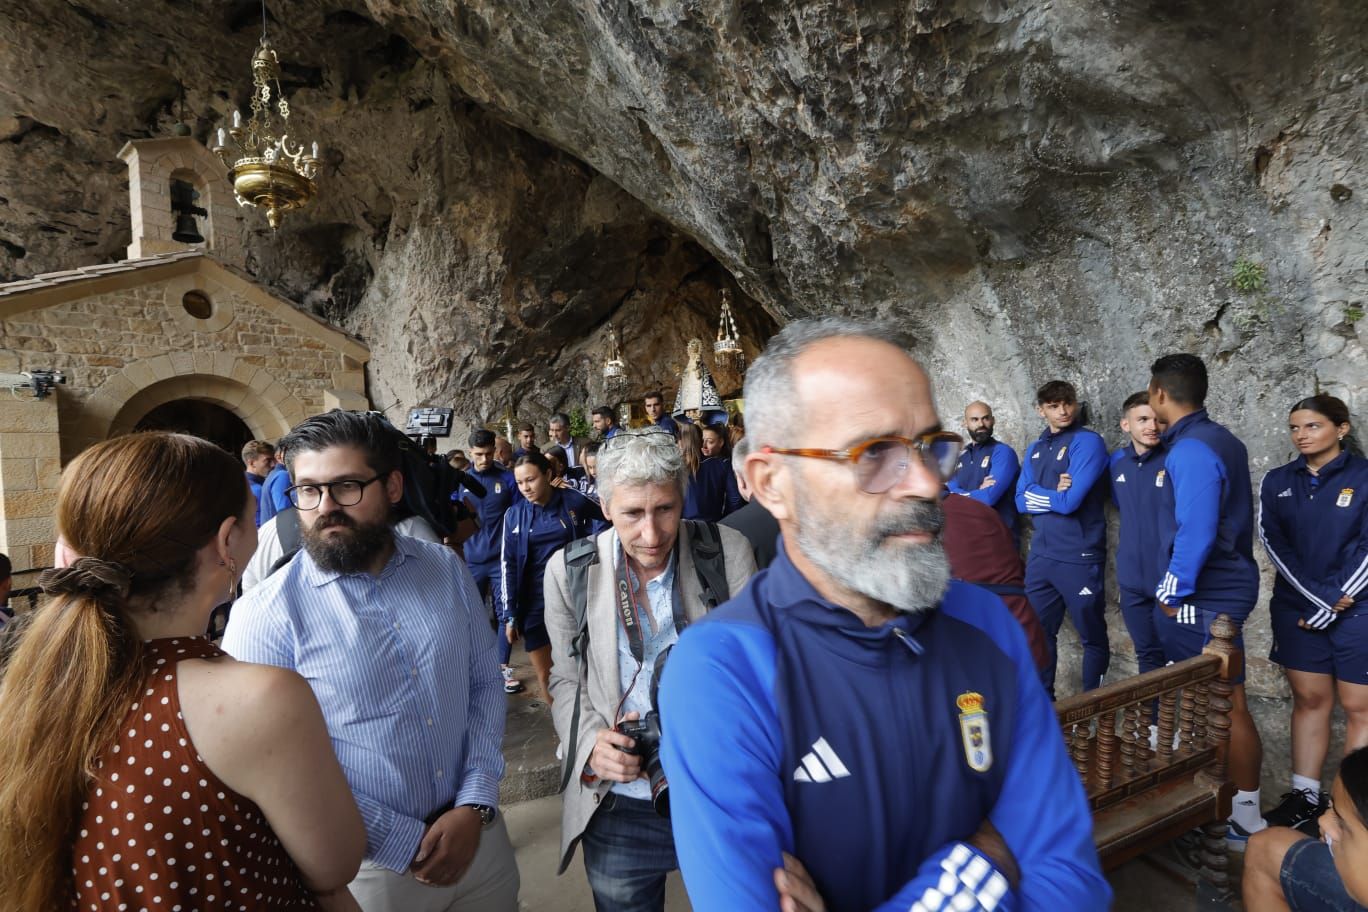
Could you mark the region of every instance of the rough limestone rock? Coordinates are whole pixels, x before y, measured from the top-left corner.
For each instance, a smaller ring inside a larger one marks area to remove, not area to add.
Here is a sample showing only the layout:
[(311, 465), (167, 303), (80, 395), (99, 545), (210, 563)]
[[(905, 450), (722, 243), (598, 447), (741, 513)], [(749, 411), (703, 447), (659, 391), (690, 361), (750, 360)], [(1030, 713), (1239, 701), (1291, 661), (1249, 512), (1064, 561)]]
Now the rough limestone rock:
[[(689, 335), (709, 336), (721, 287), (739, 286), (738, 310), (751, 353), (778, 321), (836, 311), (901, 320), (932, 369), (947, 416), (977, 396), (995, 404), (1003, 437), (1021, 447), (1038, 431), (1030, 391), (1051, 376), (1075, 381), (1111, 441), (1120, 400), (1145, 383), (1148, 361), (1169, 350), (1197, 351), (1213, 368), (1212, 412), (1248, 442), (1255, 475), (1291, 457), (1284, 428), (1287, 406), (1317, 389), (1343, 396), (1357, 413), (1368, 407), (1368, 233), (1364, 232), (1368, 7), (1359, 0), (942, 0), (724, 2), (720, 0), (357, 0), (272, 2), (272, 27), (301, 126), (330, 150), (323, 200), (272, 237), (252, 220), (247, 267), (264, 281), (364, 336), (374, 349), (370, 392), (382, 406), (453, 402), (469, 420), (491, 420), (511, 406), (521, 418), (596, 398), (605, 320), (615, 321), (639, 391), (671, 377)], [(125, 138), (160, 133), (182, 114), (201, 138), (246, 99), (246, 65), (261, 24), (251, 3), (4, 3), (0, 24), (0, 194), (0, 273), (13, 277), (117, 257), (127, 237), (121, 170), (113, 156)], [(1266, 663), (1254, 663), (1255, 686), (1276, 686)], [(1266, 631), (1250, 635), (1251, 659), (1266, 655)]]

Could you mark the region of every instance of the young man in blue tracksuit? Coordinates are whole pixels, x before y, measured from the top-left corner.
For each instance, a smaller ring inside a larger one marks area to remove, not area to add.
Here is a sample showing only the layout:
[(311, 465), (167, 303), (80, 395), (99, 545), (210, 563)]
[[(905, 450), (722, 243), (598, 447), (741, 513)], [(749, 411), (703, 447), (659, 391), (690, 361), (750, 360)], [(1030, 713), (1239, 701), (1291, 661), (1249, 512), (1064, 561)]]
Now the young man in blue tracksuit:
[(745, 462), (749, 488), (782, 525), (779, 556), (730, 602), (685, 630), (667, 662), (659, 702), (675, 844), (692, 905), (697, 910), (776, 909), (782, 897), (839, 912), (922, 909), (991, 910), (1101, 910), (1111, 900), (1093, 845), (1088, 807), (1020, 628), (999, 597), (965, 583), (951, 583), (940, 536), (939, 494), (961, 442), (940, 432), (926, 374), (890, 337), (870, 325), (830, 319), (789, 323), (746, 374), (747, 430), (757, 443)]
[(1013, 494), (1020, 469), (1018, 457), (1012, 447), (994, 438), (995, 419), (991, 407), (979, 400), (966, 407), (964, 414), (964, 427), (971, 439), (961, 455), (954, 474), (947, 483), (947, 489), (953, 494), (969, 497), (993, 508), (1015, 539), (1019, 541), (1018, 514)]
[(1036, 396), (1037, 410), (1048, 426), (1028, 448), (1016, 490), (1016, 507), (1031, 518), (1034, 532), (1026, 567), (1025, 586), (1028, 598), (1045, 628), (1053, 662), (1042, 676), (1048, 692), (1054, 697), (1057, 660), (1057, 638), (1066, 610), (1078, 632), (1084, 650), (1080, 685), (1085, 691), (1100, 686), (1109, 664), (1110, 652), (1105, 616), (1104, 563), (1106, 546), (1104, 508), (1107, 486), (1101, 482), (1108, 460), (1106, 445), (1098, 433), (1081, 426), (1075, 387), (1059, 379), (1042, 385)]
[(1270, 826), (1305, 828), (1326, 811), (1329, 797), (1320, 780), (1330, 743), (1332, 713), (1337, 695), (1347, 718), (1345, 753), (1368, 744), (1368, 460), (1348, 451), (1343, 443), (1351, 428), (1347, 406), (1337, 397), (1321, 394), (1298, 401), (1289, 412), (1289, 433), (1299, 455), (1291, 462), (1268, 471), (1261, 485), (1258, 529), (1267, 554), (1278, 570), (1269, 607), (1274, 644), (1270, 659), (1283, 667), (1294, 695), (1291, 722), (1292, 760), (1291, 789), (1265, 817)]
[(1135, 648), (1139, 673), (1166, 666), (1163, 632), (1174, 622), (1155, 603), (1154, 592), (1163, 572), (1158, 530), (1162, 491), (1167, 480), (1158, 424), (1146, 390), (1129, 396), (1124, 404), (1120, 425), (1127, 442), (1111, 454), (1109, 469), (1112, 497), (1120, 515), (1118, 543), (1115, 559), (1115, 572), (1120, 598), (1121, 612)]
[(292, 506), (286, 491), (291, 485), (290, 475), (286, 468), (283, 453), (277, 453), (277, 461), (263, 483), (258, 505), (258, 519), (263, 525), (279, 512)]
[[(488, 599), (498, 582), (504, 515), (518, 495), (513, 473), (494, 460), (495, 434), (487, 429), (477, 429), (470, 434), (468, 443), (471, 466), (470, 473), (485, 487), (485, 494), (481, 496), (462, 485), (452, 495), (453, 501), (472, 503), (479, 528), (462, 545), (466, 562), (483, 598)], [(511, 645), (505, 636), (498, 638), (499, 657), (506, 693), (517, 693), (524, 689), (510, 668)]]
[[(1210, 419), (1204, 407), (1208, 386), (1207, 371), (1201, 359), (1191, 354), (1172, 354), (1159, 359), (1151, 366), (1150, 404), (1160, 422), (1168, 425), (1160, 438), (1165, 449), (1166, 483), (1161, 489), (1159, 540), (1165, 568), (1154, 594), (1160, 608), (1177, 622), (1167, 629), (1166, 656), (1175, 661), (1198, 655), (1209, 639), (1211, 623), (1222, 613), (1242, 626), (1257, 602), (1259, 579), (1252, 552), (1254, 518), (1247, 449), (1228, 429)], [(1246, 703), (1242, 669), (1233, 686), (1228, 763), (1231, 777), (1239, 790), (1234, 801), (1229, 832), (1230, 845), (1241, 851), (1248, 836), (1266, 826), (1259, 807), (1259, 779), (1262, 750), (1259, 733)]]

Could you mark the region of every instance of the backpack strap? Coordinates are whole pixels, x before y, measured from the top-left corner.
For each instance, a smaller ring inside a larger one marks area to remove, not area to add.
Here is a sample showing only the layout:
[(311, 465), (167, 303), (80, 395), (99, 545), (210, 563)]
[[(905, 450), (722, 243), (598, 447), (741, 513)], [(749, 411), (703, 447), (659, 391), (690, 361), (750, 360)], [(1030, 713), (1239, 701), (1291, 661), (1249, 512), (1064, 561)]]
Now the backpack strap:
[(717, 524), (713, 522), (686, 520), (690, 538), (692, 556), (707, 610), (715, 609), (730, 598), (729, 586), (726, 574), (725, 557)]
[(572, 609), (574, 613), (576, 632), (571, 641), (570, 656), (576, 660), (577, 666), (576, 680), (577, 686), (567, 748), (565, 752), (565, 767), (559, 791), (563, 792), (568, 786), (574, 773), (574, 767), (577, 750), (582, 691), (584, 679), (584, 657), (587, 652), (589, 639), (587, 619), (588, 589), (588, 575), (590, 567), (598, 563), (597, 545), (593, 536), (573, 540), (565, 549), (567, 580)]
[(302, 535), (298, 511), (293, 507), (288, 507), (276, 513), (275, 517), (275, 528), (282, 551), (282, 556), (275, 561), (266, 575), (269, 576), (288, 563), (300, 549), (302, 542)]

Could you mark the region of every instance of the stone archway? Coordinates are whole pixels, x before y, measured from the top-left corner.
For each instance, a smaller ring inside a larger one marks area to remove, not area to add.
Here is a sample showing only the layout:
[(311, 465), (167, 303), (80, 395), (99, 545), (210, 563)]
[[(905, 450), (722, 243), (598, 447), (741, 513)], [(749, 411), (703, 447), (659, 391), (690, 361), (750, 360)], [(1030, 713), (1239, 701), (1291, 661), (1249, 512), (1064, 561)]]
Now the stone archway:
[(64, 462), (92, 443), (135, 430), (138, 422), (155, 408), (178, 399), (202, 400), (221, 406), (241, 419), (257, 439), (276, 440), (305, 417), (304, 405), (266, 369), (224, 352), (177, 352), (130, 363), (106, 380), (84, 404), (71, 438), (64, 437)]

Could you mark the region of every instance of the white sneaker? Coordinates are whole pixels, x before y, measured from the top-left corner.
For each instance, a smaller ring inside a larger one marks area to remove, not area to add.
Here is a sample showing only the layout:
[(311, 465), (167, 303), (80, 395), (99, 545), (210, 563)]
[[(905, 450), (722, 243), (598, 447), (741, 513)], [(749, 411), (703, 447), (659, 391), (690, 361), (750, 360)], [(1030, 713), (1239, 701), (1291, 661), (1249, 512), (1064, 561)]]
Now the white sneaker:
[(501, 666), (501, 671), (504, 682), (504, 689), (507, 694), (515, 694), (523, 691), (525, 688), (523, 684), (515, 678), (512, 668), (508, 666)]

